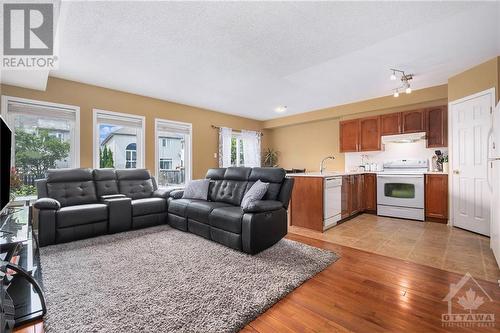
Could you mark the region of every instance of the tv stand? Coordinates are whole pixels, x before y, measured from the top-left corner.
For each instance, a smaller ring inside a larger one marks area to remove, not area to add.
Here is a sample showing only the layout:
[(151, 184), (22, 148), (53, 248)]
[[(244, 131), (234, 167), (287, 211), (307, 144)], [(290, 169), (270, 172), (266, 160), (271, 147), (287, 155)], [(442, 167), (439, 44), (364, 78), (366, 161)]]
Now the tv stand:
[[(6, 319), (6, 323), (0, 323), (0, 329), (9, 327), (14, 321), (14, 326), (19, 326), (40, 318), (46, 313), (46, 307), (43, 292), (40, 284), (41, 280), (41, 273), (39, 267), (39, 258), (37, 242), (33, 236), (33, 232), (29, 217), (30, 217), (30, 206), (24, 206), (20, 208), (6, 209), (7, 213), (0, 216), (0, 271), (4, 274), (1, 274), (0, 279), (3, 291), (0, 296), (3, 297), (7, 306), (2, 309), (4, 316), (0, 316)], [(12, 308), (14, 312), (12, 316)], [(11, 320), (8, 319), (13, 316)]]

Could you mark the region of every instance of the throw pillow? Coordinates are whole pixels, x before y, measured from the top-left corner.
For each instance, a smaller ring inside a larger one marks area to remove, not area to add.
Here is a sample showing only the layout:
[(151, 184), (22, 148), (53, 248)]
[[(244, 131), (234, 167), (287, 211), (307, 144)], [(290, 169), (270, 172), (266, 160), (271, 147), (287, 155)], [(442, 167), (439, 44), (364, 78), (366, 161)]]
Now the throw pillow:
[(182, 198), (207, 200), (208, 196), (209, 187), (210, 181), (209, 179), (198, 179), (200, 180), (195, 180), (189, 181), (186, 185)]
[(261, 180), (257, 180), (244, 196), (241, 203), (241, 207), (244, 209), (248, 208), (252, 202), (257, 201), (262, 199), (266, 193), (269, 185), (269, 183), (265, 183), (260, 181)]

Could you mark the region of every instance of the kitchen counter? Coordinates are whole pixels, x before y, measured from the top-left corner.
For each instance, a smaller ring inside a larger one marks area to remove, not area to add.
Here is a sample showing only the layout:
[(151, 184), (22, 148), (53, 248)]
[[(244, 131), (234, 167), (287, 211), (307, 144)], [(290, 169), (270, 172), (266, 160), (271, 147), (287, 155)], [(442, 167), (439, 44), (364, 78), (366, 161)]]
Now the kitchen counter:
[(429, 172), (424, 172), (424, 174), (440, 175), (448, 175), (448, 173), (436, 171), (427, 171)]

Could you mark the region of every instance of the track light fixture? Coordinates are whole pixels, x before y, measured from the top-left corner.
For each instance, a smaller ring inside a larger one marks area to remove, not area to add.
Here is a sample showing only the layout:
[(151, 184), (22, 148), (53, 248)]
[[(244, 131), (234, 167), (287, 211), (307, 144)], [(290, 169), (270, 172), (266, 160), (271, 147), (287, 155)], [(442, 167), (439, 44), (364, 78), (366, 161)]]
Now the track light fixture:
[(410, 94), (412, 91), (410, 84), (410, 82), (413, 78), (414, 74), (407, 74), (402, 70), (391, 68), (392, 73), (390, 76), (390, 81), (394, 81), (398, 79), (398, 75), (400, 76), (400, 80), (402, 84), (394, 90), (393, 96), (395, 97), (399, 97), (399, 92), (400, 90), (404, 90), (406, 94)]

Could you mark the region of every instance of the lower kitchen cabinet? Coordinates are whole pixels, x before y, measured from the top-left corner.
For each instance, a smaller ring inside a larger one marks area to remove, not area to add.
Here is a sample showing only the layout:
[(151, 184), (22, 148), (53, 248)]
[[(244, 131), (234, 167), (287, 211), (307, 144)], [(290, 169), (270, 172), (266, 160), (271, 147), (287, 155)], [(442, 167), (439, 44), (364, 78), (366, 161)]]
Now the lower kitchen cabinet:
[(344, 219), (360, 213), (364, 211), (365, 202), (364, 193), (364, 177), (363, 173), (358, 175), (347, 175), (342, 177), (342, 201), (341, 218)]
[(365, 198), (364, 204), (365, 212), (375, 214), (377, 213), (377, 178), (376, 174), (364, 174), (364, 200)]
[(425, 217), (427, 221), (443, 223), (447, 223), (448, 219), (448, 175), (444, 174), (427, 174), (425, 177)]
[(289, 215), (290, 219), (290, 225), (296, 226), (318, 231), (323, 231), (323, 213), (324, 177), (294, 177), (294, 185), (291, 198)]

